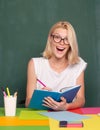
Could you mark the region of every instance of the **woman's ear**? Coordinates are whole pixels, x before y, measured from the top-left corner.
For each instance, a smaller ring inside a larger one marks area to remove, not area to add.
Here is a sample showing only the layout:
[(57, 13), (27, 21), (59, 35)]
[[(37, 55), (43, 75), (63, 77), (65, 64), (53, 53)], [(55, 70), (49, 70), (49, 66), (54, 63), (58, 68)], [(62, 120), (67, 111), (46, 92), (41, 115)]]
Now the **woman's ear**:
[(50, 36), (49, 34), (48, 39), (51, 43), (51, 35)]
[(48, 42), (51, 43), (52, 41), (50, 34), (48, 37)]

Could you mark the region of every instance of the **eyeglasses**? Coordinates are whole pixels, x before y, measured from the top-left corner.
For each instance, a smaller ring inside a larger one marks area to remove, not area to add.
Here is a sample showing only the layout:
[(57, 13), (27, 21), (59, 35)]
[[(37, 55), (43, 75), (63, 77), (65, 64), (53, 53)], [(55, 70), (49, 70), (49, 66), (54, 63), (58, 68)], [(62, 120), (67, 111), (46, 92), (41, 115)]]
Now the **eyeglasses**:
[(63, 40), (64, 44), (69, 45), (68, 38), (61, 38), (61, 36), (59, 35), (55, 35), (51, 34), (51, 35), (53, 38), (54, 42), (59, 43)]

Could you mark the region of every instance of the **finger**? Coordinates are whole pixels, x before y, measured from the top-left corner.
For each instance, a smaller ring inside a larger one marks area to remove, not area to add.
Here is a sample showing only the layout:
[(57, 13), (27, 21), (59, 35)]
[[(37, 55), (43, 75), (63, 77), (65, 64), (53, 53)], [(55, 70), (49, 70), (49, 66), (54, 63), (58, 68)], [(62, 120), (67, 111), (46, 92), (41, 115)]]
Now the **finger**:
[(56, 105), (58, 104), (58, 102), (54, 100), (54, 99), (50, 97), (46, 97), (45, 99), (49, 101), (47, 102), (51, 102), (49, 103)]
[(55, 110), (59, 107), (58, 106), (54, 104), (45, 103), (43, 104), (42, 105), (50, 108)]
[(51, 106), (51, 107), (55, 108), (53, 107), (58, 106), (59, 103), (55, 101), (55, 100), (50, 97), (47, 97), (46, 100)]
[(52, 102), (49, 98), (50, 97), (45, 97), (47, 98), (44, 98), (43, 102), (46, 106), (53, 107), (53, 103)]
[(57, 106), (58, 103), (54, 101), (51, 97), (46, 97), (43, 101), (44, 104), (43, 105), (47, 107), (51, 108), (55, 110), (58, 108), (58, 104)]
[(52, 89), (48, 87), (44, 87), (41, 89), (45, 90), (52, 91)]
[(51, 104), (55, 104), (57, 102), (55, 101), (50, 97), (45, 97), (44, 100), (45, 101), (49, 102)]
[(66, 99), (63, 97), (61, 97), (61, 100), (62, 102), (66, 102)]
[(56, 109), (58, 107), (56, 105), (47, 103), (43, 103), (42, 105), (52, 109)]

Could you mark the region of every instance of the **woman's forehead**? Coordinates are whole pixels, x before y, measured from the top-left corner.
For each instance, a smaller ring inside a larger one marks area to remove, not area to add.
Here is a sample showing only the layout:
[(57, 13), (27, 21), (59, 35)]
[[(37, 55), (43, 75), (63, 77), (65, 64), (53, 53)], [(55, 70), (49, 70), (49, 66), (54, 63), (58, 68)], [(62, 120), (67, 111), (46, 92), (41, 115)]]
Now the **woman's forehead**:
[(67, 34), (67, 30), (63, 28), (56, 28), (53, 32), (53, 33), (58, 34), (62, 36), (62, 35), (66, 36)]

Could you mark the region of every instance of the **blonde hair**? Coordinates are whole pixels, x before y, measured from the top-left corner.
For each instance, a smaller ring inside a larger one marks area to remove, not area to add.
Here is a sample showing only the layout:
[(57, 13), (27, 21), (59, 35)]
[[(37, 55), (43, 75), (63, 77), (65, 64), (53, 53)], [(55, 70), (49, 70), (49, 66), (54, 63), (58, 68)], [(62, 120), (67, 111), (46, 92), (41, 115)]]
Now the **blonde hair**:
[(78, 45), (75, 31), (71, 24), (69, 22), (65, 21), (62, 21), (58, 22), (52, 26), (49, 32), (46, 46), (43, 53), (43, 57), (47, 58), (47, 59), (51, 58), (52, 54), (52, 51), (50, 41), (50, 37), (52, 33), (53, 33), (55, 29), (60, 28), (66, 29), (68, 32), (68, 41), (70, 45), (70, 47), (67, 54), (66, 55), (67, 61), (68, 59), (69, 64), (74, 64), (78, 63), (79, 59)]

